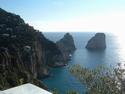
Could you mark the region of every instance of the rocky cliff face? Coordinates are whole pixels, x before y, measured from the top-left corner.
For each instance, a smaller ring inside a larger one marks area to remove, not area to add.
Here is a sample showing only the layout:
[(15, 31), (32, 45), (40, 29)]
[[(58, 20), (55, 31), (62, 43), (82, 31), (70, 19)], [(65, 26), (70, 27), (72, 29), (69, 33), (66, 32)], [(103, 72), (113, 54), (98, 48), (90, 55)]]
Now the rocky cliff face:
[(61, 51), (63, 55), (65, 61), (69, 60), (71, 56), (76, 49), (73, 38), (69, 33), (66, 33), (62, 39), (56, 42), (57, 45)]
[(42, 57), (43, 55), (43, 59), (41, 60), (45, 60), (43, 62), (47, 65), (54, 67), (58, 67), (64, 63), (64, 61), (63, 56), (61, 52), (55, 43), (51, 41), (46, 39), (43, 35), (43, 34), (38, 37), (42, 37), (38, 39), (40, 39), (40, 43), (42, 44), (42, 52), (40, 53), (43, 53)]
[(44, 88), (47, 88), (37, 79), (39, 78), (40, 79), (43, 77), (48, 75), (48, 73), (47, 66), (49, 65), (53, 66), (54, 65), (62, 63), (63, 59), (61, 58), (62, 56), (61, 52), (58, 48), (55, 43), (52, 42), (45, 38), (43, 34), (36, 30), (31, 26), (30, 26), (23, 21), (20, 17), (20, 16), (7, 12), (2, 9), (0, 9), (0, 80), (0, 89), (6, 89), (15, 86), (25, 83), (30, 82)]
[(101, 50), (106, 48), (106, 44), (105, 35), (104, 33), (96, 33), (94, 37), (91, 38), (88, 42), (86, 46), (87, 49), (97, 50)]

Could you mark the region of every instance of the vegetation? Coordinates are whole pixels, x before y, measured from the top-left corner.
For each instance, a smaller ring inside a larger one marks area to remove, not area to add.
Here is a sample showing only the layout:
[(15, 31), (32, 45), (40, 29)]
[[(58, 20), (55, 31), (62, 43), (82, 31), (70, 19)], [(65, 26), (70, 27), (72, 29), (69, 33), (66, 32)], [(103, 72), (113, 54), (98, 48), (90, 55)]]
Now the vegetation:
[(110, 69), (103, 66), (99, 66), (95, 69), (90, 69), (84, 68), (79, 65), (74, 65), (70, 70), (71, 73), (81, 81), (81, 83), (86, 85), (87, 92), (85, 93), (88, 94), (125, 94), (124, 89), (125, 91), (125, 78), (124, 80), (125, 74), (125, 70), (123, 65), (122, 64), (118, 64), (117, 67)]
[[(75, 91), (68, 91), (64, 94), (80, 94)], [(54, 89), (53, 92), (53, 94), (60, 94), (60, 92), (56, 89)]]
[[(26, 83), (32, 83), (36, 85), (45, 89), (47, 89), (47, 88), (40, 80), (45, 77), (49, 75), (48, 71), (45, 70), (48, 70), (48, 65), (52, 66), (52, 67), (56, 65), (57, 62), (62, 63), (62, 54), (60, 50), (58, 48), (55, 43), (45, 38), (43, 34), (37, 30), (36, 30), (31, 26), (25, 23), (23, 19), (18, 15), (11, 13), (8, 12), (0, 8), (0, 80), (0, 90), (3, 90), (20, 85)], [(60, 59), (61, 57), (61, 61)]]

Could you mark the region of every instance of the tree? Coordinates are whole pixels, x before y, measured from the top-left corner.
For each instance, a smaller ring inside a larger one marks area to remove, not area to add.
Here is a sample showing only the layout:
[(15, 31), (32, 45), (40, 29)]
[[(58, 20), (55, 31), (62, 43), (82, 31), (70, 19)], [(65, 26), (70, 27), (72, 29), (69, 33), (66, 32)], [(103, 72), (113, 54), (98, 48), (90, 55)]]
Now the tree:
[(79, 79), (82, 84), (86, 85), (86, 90), (87, 90), (86, 94), (125, 94), (125, 71), (124, 67), (122, 67), (123, 65), (119, 63), (117, 66), (117, 67), (109, 69), (109, 68), (102, 66), (98, 66), (98, 67), (94, 69), (90, 69), (84, 68), (79, 65), (75, 65), (70, 68), (70, 72), (76, 77)]

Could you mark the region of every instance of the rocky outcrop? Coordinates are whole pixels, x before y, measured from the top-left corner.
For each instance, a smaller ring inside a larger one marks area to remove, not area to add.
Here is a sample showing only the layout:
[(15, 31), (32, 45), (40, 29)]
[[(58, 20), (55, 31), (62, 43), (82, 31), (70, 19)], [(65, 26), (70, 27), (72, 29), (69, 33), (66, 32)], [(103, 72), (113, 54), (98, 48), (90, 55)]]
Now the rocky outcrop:
[(57, 45), (61, 51), (63, 55), (65, 61), (69, 60), (71, 56), (76, 49), (73, 38), (69, 33), (66, 33), (62, 39), (56, 42)]
[[(43, 62), (47, 65), (48, 65), (52, 67), (60, 67), (60, 65), (64, 65), (64, 61), (63, 56), (61, 52), (55, 43), (51, 41), (46, 39), (42, 33), (41, 35), (39, 34), (37, 35), (41, 38), (38, 38), (40, 42), (42, 45), (43, 46), (39, 48), (43, 48), (40, 50), (43, 52), (38, 51), (36, 52), (40, 54), (41, 52), (42, 54), (42, 58), (45, 58), (41, 60), (45, 60)], [(41, 46), (39, 44), (38, 42), (38, 45), (40, 46), (37, 46), (37, 47)]]
[(0, 90), (5, 89), (22, 84), (27, 83), (29, 82), (37, 85), (43, 88), (47, 88), (38, 80), (46, 76), (48, 76), (49, 72), (47, 68), (48, 65), (55, 66), (57, 63), (58, 61), (58, 64), (62, 64), (63, 59), (60, 58), (64, 55), (62, 55), (61, 52), (56, 45), (56, 44), (45, 38), (43, 34), (37, 30), (36, 30), (31, 26), (30, 26), (24, 22), (25, 21), (21, 19), (20, 16), (7, 12), (2, 9), (0, 9), (0, 80)]
[(106, 43), (105, 34), (103, 33), (96, 33), (94, 37), (91, 38), (88, 42), (86, 46), (87, 49), (96, 50), (102, 50), (106, 48)]

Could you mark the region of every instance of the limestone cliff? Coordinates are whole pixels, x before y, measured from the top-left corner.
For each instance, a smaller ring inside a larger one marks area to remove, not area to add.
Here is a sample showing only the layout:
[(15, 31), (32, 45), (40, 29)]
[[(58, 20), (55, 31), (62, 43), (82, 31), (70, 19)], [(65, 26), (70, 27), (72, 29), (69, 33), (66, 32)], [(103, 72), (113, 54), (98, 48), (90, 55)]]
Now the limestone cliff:
[(101, 50), (106, 48), (106, 44), (105, 35), (104, 33), (96, 33), (94, 37), (91, 38), (88, 42), (86, 46), (87, 49), (97, 50)]
[(61, 51), (63, 55), (65, 61), (69, 60), (71, 56), (76, 49), (72, 35), (71, 35), (68, 33), (66, 33), (63, 38), (56, 42), (57, 45)]
[(45, 38), (43, 34), (37, 30), (36, 30), (31, 26), (30, 26), (24, 22), (25, 21), (21, 19), (19, 15), (16, 15), (12, 13), (7, 12), (4, 10), (0, 8), (0, 80), (0, 89), (6, 89), (15, 86), (25, 83), (30, 82), (44, 88), (47, 88), (37, 79), (40, 79), (46, 76), (48, 76), (48, 71), (47, 66), (50, 65), (52, 66), (57, 64), (58, 61), (58, 64), (64, 60), (61, 59), (62, 55), (61, 52), (58, 48), (55, 43), (52, 42)]

